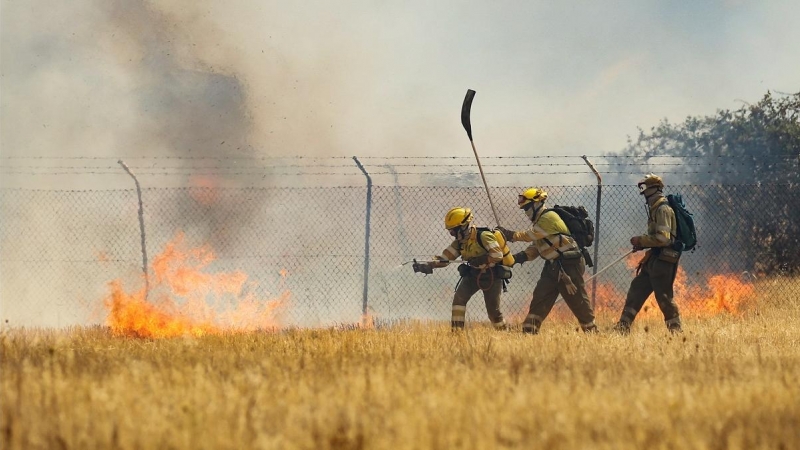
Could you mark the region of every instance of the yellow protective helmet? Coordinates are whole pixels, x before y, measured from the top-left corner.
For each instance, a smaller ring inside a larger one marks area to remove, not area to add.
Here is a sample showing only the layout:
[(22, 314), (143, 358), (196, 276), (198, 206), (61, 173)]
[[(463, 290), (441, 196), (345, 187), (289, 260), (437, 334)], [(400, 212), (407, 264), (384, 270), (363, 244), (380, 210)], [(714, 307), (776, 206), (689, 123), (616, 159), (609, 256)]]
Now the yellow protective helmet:
[(473, 218), (470, 208), (460, 207), (454, 207), (448, 211), (445, 217), (445, 228), (449, 230), (469, 224), (472, 222)]
[(641, 195), (646, 190), (650, 188), (655, 187), (662, 189), (664, 188), (664, 183), (660, 176), (656, 175), (652, 173), (649, 173), (637, 183)]
[(531, 204), (535, 202), (544, 202), (547, 198), (548, 194), (540, 188), (533, 187), (526, 190), (518, 196), (518, 203), (520, 209), (525, 209)]

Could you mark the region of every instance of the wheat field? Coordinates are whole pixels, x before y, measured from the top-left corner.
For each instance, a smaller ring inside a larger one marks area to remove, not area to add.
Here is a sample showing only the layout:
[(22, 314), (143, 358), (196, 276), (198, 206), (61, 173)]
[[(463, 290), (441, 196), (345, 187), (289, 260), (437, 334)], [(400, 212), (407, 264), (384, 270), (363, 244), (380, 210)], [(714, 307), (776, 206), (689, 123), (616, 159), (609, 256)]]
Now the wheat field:
[(2, 413), (0, 428), (3, 449), (111, 448), (134, 449), (257, 448), (352, 449), (365, 448), (699, 448), (703, 449), (800, 448), (800, 351), (800, 306), (773, 285), (760, 285), (760, 305), (741, 315), (684, 320), (685, 334), (671, 337), (656, 317), (637, 322), (630, 336), (620, 336), (607, 331), (612, 318), (602, 320), (606, 330), (597, 336), (578, 333), (574, 321), (548, 320), (540, 336), (523, 336), (519, 331), (497, 332), (473, 321), (466, 332), (452, 333), (447, 323), (403, 324), (383, 329), (323, 329), (148, 340), (112, 336), (104, 326), (61, 330), (9, 329), (0, 332)]

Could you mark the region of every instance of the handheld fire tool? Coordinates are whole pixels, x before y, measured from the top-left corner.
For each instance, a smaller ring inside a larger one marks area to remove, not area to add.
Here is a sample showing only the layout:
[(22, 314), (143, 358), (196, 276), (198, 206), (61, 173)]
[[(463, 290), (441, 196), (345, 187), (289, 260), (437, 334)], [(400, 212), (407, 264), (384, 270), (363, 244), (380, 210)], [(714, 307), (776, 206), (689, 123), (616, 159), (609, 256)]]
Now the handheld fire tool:
[(472, 135), (471, 123), (470, 121), (471, 105), (476, 93), (474, 90), (468, 89), (467, 93), (462, 104), (461, 119), (462, 124), (469, 138), (477, 163), (479, 170), (488, 198), (497, 226), (501, 226), (498, 217), (486, 180), (477, 152)]
[(425, 275), (432, 274), (433, 270), (431, 263), (437, 263), (442, 261), (432, 260), (428, 260), (418, 261), (417, 259), (413, 259), (413, 260), (402, 263), (403, 266), (409, 263), (413, 263), (412, 267), (415, 273), (419, 272), (425, 274)]
[(616, 264), (621, 261), (628, 256), (640, 250), (640, 248), (634, 248), (629, 251), (615, 260), (611, 263), (602, 269), (598, 271), (591, 276), (585, 279), (584, 281), (588, 281), (591, 280), (605, 271)]

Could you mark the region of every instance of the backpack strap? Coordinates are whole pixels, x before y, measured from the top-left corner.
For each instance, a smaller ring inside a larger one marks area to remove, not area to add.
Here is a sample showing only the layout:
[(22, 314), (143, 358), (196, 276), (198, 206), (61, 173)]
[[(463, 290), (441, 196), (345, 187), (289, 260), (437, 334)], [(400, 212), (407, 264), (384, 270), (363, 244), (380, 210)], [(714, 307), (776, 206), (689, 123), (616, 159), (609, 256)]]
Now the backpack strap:
[[(653, 216), (660, 209), (664, 206), (669, 206), (673, 211), (673, 215), (676, 215), (675, 210), (669, 203), (669, 199), (665, 196), (665, 198), (667, 201), (658, 206), (653, 212)], [(670, 236), (671, 242), (673, 242), (674, 243), (677, 238), (677, 236), (673, 234), (671, 228), (670, 231)], [(676, 226), (677, 224), (677, 216), (676, 218)], [(653, 217), (653, 220), (655, 220), (655, 217)]]
[[(494, 234), (494, 231), (489, 228), (485, 227), (476, 228), (476, 239), (481, 248), (487, 253), (489, 253), (488, 249), (485, 246), (481, 238), (482, 233), (487, 232)], [(504, 257), (511, 253), (509, 248), (509, 252), (503, 253), (503, 257)], [(501, 247), (501, 252), (503, 250)], [(501, 263), (502, 265), (502, 260)]]
[(476, 239), (478, 243), (483, 250), (488, 253), (488, 249), (485, 246), (481, 238), (482, 233), (492, 231), (488, 228), (484, 227), (480, 227), (476, 229)]
[[(549, 245), (558, 253), (560, 257), (563, 256), (563, 252), (561, 252), (559, 248), (552, 243), (547, 237), (543, 238), (543, 240)], [(555, 212), (555, 209), (550, 208), (552, 209), (547, 209), (543, 211), (539, 217), (541, 218), (546, 213), (551, 211)], [(572, 235), (568, 233), (558, 233), (556, 234), (560, 236), (564, 235), (572, 237)], [(561, 218), (557, 211), (556, 213), (558, 215), (560, 219)], [(569, 230), (568, 226), (567, 229)]]

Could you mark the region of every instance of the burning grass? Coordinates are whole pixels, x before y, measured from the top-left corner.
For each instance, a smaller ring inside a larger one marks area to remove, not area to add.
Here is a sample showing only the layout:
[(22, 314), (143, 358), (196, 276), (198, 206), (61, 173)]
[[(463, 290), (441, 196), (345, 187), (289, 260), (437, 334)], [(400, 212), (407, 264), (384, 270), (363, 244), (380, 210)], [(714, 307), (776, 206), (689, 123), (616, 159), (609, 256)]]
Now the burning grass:
[[(189, 335), (197, 337), (209, 334), (237, 333), (261, 330), (275, 330), (281, 328), (280, 317), (288, 302), (290, 294), (286, 290), (276, 298), (262, 299), (255, 295), (255, 282), (248, 282), (248, 276), (242, 272), (212, 272), (209, 267), (215, 259), (214, 251), (208, 246), (192, 248), (185, 243), (183, 234), (179, 233), (152, 262), (153, 284), (147, 290), (144, 286), (128, 293), (118, 279), (109, 284), (110, 292), (104, 303), (108, 311), (106, 322), (114, 335), (148, 338), (163, 338)], [(284, 270), (279, 274), (284, 280), (289, 273)]]
[(538, 337), (496, 332), (474, 323), (466, 333), (451, 333), (447, 324), (397, 326), (389, 329), (319, 330), (285, 330), (277, 332), (225, 332), (167, 339), (143, 339), (114, 334), (107, 328), (81, 328), (65, 330), (7, 330), (0, 333), (0, 356), (2, 360), (0, 436), (5, 448), (515, 448), (800, 448), (800, 390), (795, 379), (800, 370), (800, 309), (786, 288), (786, 279), (756, 283), (757, 306), (736, 314), (686, 318), (684, 335), (672, 337), (664, 329), (660, 317), (643, 318), (630, 337), (617, 336), (606, 331), (593, 337), (576, 332), (572, 321), (551, 320)]
[[(679, 265), (674, 285), (674, 294), (680, 308), (682, 317), (705, 318), (723, 314), (741, 315), (749, 309), (756, 307), (756, 291), (753, 279), (732, 273), (697, 273), (690, 280), (683, 268)], [(627, 293), (612, 284), (600, 282), (597, 286), (597, 295), (596, 312), (601, 315), (619, 315)], [(638, 318), (657, 317), (661, 314), (653, 294), (651, 294)], [(642, 254), (632, 254), (624, 260), (630, 272), (630, 279), (634, 277), (636, 269)]]

